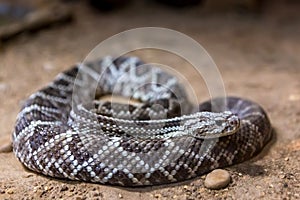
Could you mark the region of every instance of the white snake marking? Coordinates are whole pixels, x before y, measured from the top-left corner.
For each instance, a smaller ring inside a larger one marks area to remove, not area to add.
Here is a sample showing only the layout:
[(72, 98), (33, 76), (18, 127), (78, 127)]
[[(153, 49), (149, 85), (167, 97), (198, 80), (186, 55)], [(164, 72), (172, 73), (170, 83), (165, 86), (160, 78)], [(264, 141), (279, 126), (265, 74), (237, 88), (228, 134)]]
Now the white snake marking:
[[(142, 62), (136, 57), (121, 57), (117, 59), (107, 57), (99, 61), (77, 66), (58, 75), (56, 79), (47, 86), (30, 96), (18, 115), (13, 136), (13, 146), (15, 155), (29, 169), (54, 177), (125, 186), (139, 186), (164, 184), (189, 179), (203, 174), (213, 169), (227, 166), (247, 160), (259, 152), (271, 138), (271, 126), (268, 118), (264, 111), (258, 104), (240, 98), (232, 97), (215, 99), (201, 104), (196, 112), (191, 112), (193, 106), (189, 102), (184, 89), (175, 77), (160, 69), (153, 66), (142, 66)], [(124, 104), (100, 100), (101, 96), (111, 94), (134, 99), (140, 102), (139, 104)], [(227, 102), (227, 111), (222, 111), (220, 106), (223, 101)], [(211, 105), (215, 105), (213, 113)]]

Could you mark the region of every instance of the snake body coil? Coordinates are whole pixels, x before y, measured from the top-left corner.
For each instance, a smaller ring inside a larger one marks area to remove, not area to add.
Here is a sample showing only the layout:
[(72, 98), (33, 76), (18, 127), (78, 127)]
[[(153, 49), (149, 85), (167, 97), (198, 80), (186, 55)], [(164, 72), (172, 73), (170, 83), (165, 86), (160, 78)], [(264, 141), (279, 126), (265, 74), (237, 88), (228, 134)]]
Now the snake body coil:
[[(258, 104), (242, 99), (233, 97), (216, 99), (201, 104), (196, 112), (191, 113), (192, 107), (188, 102), (185, 92), (175, 77), (153, 66), (140, 66), (144, 63), (134, 57), (123, 57), (116, 59), (107, 57), (100, 61), (77, 66), (58, 75), (56, 79), (46, 87), (33, 94), (25, 103), (18, 116), (13, 137), (13, 146), (15, 155), (29, 169), (54, 177), (116, 185), (129, 186), (156, 185), (180, 181), (195, 177), (214, 169), (227, 166), (247, 160), (259, 152), (271, 138), (271, 128), (269, 120), (262, 108)], [(135, 99), (141, 103), (128, 105), (97, 100), (106, 94), (111, 94)], [(226, 111), (222, 112), (222, 102), (226, 103)]]

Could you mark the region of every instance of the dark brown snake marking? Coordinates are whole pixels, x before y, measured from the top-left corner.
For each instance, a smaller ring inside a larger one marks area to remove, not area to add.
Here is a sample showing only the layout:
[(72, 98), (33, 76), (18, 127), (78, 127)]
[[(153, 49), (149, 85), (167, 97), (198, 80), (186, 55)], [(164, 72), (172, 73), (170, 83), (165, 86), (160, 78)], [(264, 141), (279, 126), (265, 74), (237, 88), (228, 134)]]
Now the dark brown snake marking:
[[(54, 177), (125, 186), (138, 186), (164, 184), (189, 179), (206, 173), (216, 168), (220, 168), (245, 161), (259, 152), (271, 138), (271, 128), (269, 120), (265, 112), (258, 104), (239, 98), (232, 97), (216, 99), (201, 104), (197, 112), (190, 114), (191, 106), (188, 102), (185, 92), (176, 78), (159, 69), (152, 66), (141, 67), (142, 62), (138, 59), (133, 57), (122, 57), (114, 60), (109, 56), (102, 60), (73, 68), (58, 75), (56, 79), (46, 87), (31, 95), (21, 110), (17, 118), (13, 139), (13, 146), (15, 155), (25, 166), (34, 171)], [(136, 99), (142, 103), (136, 105), (128, 105), (93, 100), (107, 94), (115, 94)], [(220, 106), (225, 100), (228, 111), (223, 112)], [(213, 104), (215, 112), (211, 112)]]

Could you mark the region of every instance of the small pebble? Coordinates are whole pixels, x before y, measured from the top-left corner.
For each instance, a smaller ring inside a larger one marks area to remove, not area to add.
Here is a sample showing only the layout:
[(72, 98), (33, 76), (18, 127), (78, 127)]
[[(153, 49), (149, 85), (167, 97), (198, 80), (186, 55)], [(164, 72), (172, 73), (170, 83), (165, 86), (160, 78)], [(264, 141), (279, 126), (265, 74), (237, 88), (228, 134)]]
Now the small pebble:
[(39, 187), (38, 186), (34, 186), (36, 187), (33, 187), (33, 192), (35, 192), (36, 193)]
[(11, 142), (6, 142), (8, 143), (5, 143), (1, 145), (0, 146), (0, 153), (7, 153), (12, 152), (13, 149), (12, 144)]
[(29, 173), (27, 173), (21, 176), (24, 178), (28, 178), (33, 176), (35, 174)]
[(279, 177), (280, 179), (284, 179), (285, 177), (285, 175), (280, 175)]
[(7, 189), (6, 192), (8, 194), (13, 194), (14, 192), (14, 190), (10, 188), (11, 189)]
[(283, 159), (286, 161), (289, 161), (289, 157), (287, 157)]
[(65, 185), (62, 185), (61, 190), (60, 188), (61, 193), (63, 191), (67, 191), (68, 189), (69, 188)]
[(94, 197), (101, 196), (102, 195), (100, 191), (99, 190), (95, 190), (93, 195)]
[(205, 187), (209, 189), (220, 189), (226, 187), (230, 182), (230, 174), (225, 170), (219, 169), (215, 169), (217, 170), (214, 170), (206, 176), (206, 178), (204, 182)]

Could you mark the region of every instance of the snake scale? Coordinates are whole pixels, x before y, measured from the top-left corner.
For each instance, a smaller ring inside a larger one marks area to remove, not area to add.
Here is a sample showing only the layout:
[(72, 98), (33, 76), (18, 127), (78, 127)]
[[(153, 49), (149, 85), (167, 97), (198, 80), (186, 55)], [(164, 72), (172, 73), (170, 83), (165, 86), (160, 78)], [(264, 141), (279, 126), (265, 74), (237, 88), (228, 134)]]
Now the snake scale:
[[(271, 137), (271, 126), (265, 111), (256, 103), (236, 97), (218, 98), (203, 103), (198, 106), (192, 106), (188, 101), (186, 92), (176, 77), (152, 65), (144, 65), (142, 61), (135, 57), (120, 57), (115, 59), (111, 57), (104, 57), (103, 59), (83, 64), (79, 64), (60, 74), (48, 85), (30, 96), (25, 102), (17, 118), (13, 138), (13, 147), (16, 157), (29, 169), (52, 177), (132, 187), (137, 186), (165, 184), (189, 179), (206, 173), (216, 168), (220, 168), (245, 161), (261, 151)], [(129, 104), (100, 100), (105, 95), (113, 95), (122, 96), (136, 101)], [(222, 102), (226, 103), (226, 112), (222, 108)]]

